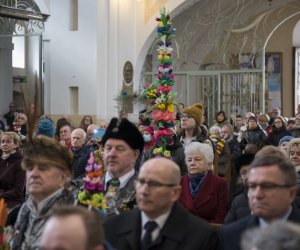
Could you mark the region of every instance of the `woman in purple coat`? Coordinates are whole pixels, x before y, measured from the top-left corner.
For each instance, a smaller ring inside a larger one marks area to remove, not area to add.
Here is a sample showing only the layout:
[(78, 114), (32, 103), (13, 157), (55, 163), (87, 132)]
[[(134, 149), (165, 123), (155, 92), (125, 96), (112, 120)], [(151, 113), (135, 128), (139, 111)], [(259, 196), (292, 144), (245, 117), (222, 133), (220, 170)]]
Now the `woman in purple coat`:
[(185, 147), (185, 157), (188, 171), (187, 175), (183, 176), (181, 181), (182, 191), (180, 201), (190, 212), (206, 220), (211, 223), (222, 223), (226, 215), (228, 208), (228, 186), (225, 180), (213, 174), (212, 170), (214, 158), (213, 149), (207, 144), (196, 142), (192, 142)]
[(25, 179), (25, 171), (21, 167), (22, 154), (19, 148), (19, 136), (14, 132), (3, 132), (0, 137), (0, 146), (2, 153), (0, 159), (0, 198), (4, 198), (4, 199), (10, 209), (16, 205), (24, 203)]

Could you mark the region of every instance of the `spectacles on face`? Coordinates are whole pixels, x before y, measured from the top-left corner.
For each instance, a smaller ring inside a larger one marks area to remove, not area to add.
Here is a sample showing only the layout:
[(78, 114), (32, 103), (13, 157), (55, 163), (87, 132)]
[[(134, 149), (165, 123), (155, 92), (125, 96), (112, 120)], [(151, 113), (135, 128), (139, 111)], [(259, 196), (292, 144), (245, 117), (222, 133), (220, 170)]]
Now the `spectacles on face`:
[(258, 186), (263, 192), (269, 192), (273, 191), (277, 189), (284, 189), (292, 187), (290, 186), (292, 185), (284, 184), (278, 184), (269, 182), (261, 183), (248, 182), (247, 185), (248, 189), (250, 192), (254, 192)]
[(182, 120), (186, 120), (194, 117), (191, 116), (189, 115), (181, 115), (180, 118)]
[(147, 181), (143, 179), (138, 179), (135, 181), (135, 185), (138, 187), (141, 187), (145, 185), (146, 183), (148, 187), (148, 188), (153, 189), (164, 187), (174, 187), (178, 185), (176, 184), (169, 184), (163, 183), (156, 181)]
[(279, 121), (276, 121), (273, 123), (277, 124), (281, 124), (283, 122)]

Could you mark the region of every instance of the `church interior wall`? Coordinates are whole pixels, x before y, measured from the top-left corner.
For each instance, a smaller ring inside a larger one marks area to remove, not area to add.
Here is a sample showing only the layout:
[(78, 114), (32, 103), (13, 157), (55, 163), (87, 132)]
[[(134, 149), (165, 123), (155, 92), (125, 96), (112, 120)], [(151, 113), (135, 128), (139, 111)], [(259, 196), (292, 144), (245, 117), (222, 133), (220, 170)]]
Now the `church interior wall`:
[[(45, 112), (56, 117), (67, 115), (74, 117), (90, 114), (99, 119), (109, 119), (114, 116), (118, 115), (115, 98), (121, 91), (123, 79), (123, 66), (126, 61), (132, 62), (134, 70), (134, 91), (139, 89), (140, 77), (145, 58), (155, 38), (155, 30), (156, 24), (155, 19), (159, 14), (159, 7), (164, 4), (175, 17), (196, 2), (189, 0), (132, 1), (116, 0), (108, 1), (78, 0), (78, 30), (70, 31), (70, 20), (72, 16), (70, 12), (72, 1), (46, 0), (38, 0), (43, 2), (41, 10), (51, 15), (46, 23), (46, 28), (43, 37), (44, 52), (45, 56), (46, 70), (44, 78), (46, 87), (45, 98)], [(292, 37), (292, 30), (297, 18), (289, 21), (289, 26), (278, 30), (271, 38), (266, 48), (267, 51), (280, 51), (284, 53), (283, 81), (289, 94), (283, 97), (283, 112), (289, 116), (293, 114), (292, 91), (292, 76), (284, 71), (291, 68), (292, 41), (282, 42), (283, 38)], [(70, 87), (78, 87), (78, 114), (71, 113), (70, 101)]]

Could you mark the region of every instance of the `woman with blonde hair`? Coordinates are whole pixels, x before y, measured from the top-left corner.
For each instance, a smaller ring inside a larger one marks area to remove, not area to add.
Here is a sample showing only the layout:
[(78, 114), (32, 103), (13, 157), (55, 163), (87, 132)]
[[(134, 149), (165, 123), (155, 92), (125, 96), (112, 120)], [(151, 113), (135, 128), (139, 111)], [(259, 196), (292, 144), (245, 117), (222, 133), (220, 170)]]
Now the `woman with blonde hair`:
[(0, 146), (1, 150), (0, 167), (0, 198), (4, 198), (5, 202), (7, 203), (9, 208), (13, 207), (24, 202), (25, 180), (25, 171), (21, 167), (21, 162), (23, 157), (20, 150), (19, 145), (19, 136), (14, 132), (3, 132), (0, 136)]

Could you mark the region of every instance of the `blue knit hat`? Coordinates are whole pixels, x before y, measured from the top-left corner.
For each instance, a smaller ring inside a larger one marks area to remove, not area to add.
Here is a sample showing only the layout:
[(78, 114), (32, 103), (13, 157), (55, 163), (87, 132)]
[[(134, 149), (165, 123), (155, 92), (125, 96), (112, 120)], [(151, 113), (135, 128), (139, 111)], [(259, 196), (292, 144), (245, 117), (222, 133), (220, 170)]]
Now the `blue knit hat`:
[(281, 138), (279, 142), (279, 146), (280, 145), (284, 142), (288, 142), (292, 140), (293, 139), (295, 138), (292, 136), (285, 136)]
[(46, 118), (39, 121), (36, 133), (37, 135), (41, 134), (50, 137), (54, 137), (55, 131), (53, 122), (49, 119)]

